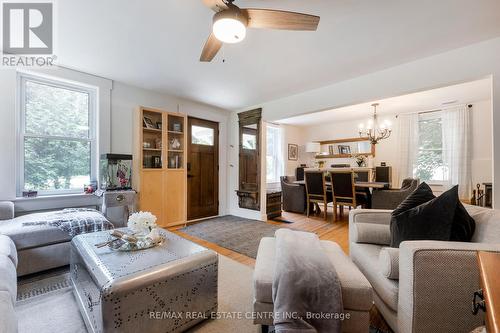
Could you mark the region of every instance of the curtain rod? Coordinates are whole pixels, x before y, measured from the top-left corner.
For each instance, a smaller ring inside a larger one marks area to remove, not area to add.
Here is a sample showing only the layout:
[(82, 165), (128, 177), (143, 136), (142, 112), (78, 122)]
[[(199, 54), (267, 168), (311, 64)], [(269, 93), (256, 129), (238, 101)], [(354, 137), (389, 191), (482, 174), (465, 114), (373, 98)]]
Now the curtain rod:
[[(434, 109), (419, 111), (415, 112), (405, 113), (403, 113), (407, 115), (414, 114), (427, 114), (431, 113), (440, 112), (447, 109), (455, 107), (462, 106), (466, 105), (468, 109), (472, 108), (473, 105), (471, 104), (459, 104), (457, 105), (451, 106), (446, 108)], [(397, 113), (396, 118), (398, 118), (400, 114), (398, 114)]]

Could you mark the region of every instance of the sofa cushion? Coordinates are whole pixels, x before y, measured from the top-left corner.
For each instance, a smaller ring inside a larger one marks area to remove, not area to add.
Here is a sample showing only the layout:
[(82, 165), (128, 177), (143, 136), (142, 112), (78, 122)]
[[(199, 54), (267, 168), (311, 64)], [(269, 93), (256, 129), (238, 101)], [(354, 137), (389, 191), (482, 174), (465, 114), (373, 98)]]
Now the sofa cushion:
[(17, 319), (13, 302), (12, 304), (11, 296), (8, 292), (0, 290), (0, 332), (5, 333), (13, 333), (18, 331), (18, 326)]
[(17, 295), (17, 278), (16, 269), (14, 265), (10, 259), (6, 256), (0, 255), (0, 291), (8, 292), (11, 296), (11, 300), (14, 305)]
[(387, 306), (394, 311), (397, 311), (398, 303), (399, 284), (397, 280), (392, 280), (385, 277), (381, 272), (379, 266), (379, 261), (378, 259), (383, 246), (370, 244), (351, 243), (350, 248), (350, 255), (353, 261), (371, 284), (374, 290)]
[(475, 231), (473, 236), (470, 242), (487, 243), (500, 243), (500, 210), (496, 209), (491, 209), (477, 206), (469, 205), (464, 205), (468, 213), (475, 221)]
[(455, 186), (438, 197), (420, 205), (397, 214), (393, 212), (390, 225), (391, 229), (391, 247), (399, 247), (401, 242), (409, 240), (432, 240), (449, 241), (455, 214), (458, 202), (458, 186)]
[(399, 280), (399, 249), (397, 248), (386, 247), (381, 249), (379, 256), (379, 264), (380, 270), (383, 275), (389, 279), (395, 280)]
[(18, 260), (16, 248), (14, 243), (10, 238), (10, 237), (4, 235), (0, 235), (0, 255), (3, 255), (9, 257), (9, 259), (13, 262), (14, 266), (18, 266)]
[(18, 250), (29, 248), (70, 241), (71, 237), (69, 235), (58, 228), (45, 225), (27, 225), (23, 226), (23, 222), (30, 222), (43, 220), (43, 216), (47, 213), (36, 213), (13, 218), (15, 219), (0, 222), (0, 234), (8, 236), (13, 240)]
[[(334, 265), (342, 287), (342, 300), (345, 309), (367, 311), (371, 308), (373, 299), (372, 294), (372, 289), (369, 283), (352, 261), (347, 257), (338, 244), (328, 241), (320, 241), (328, 257)], [(258, 251), (254, 273), (254, 296), (256, 301), (264, 303), (273, 303), (272, 294), (272, 287), (274, 271), (275, 251), (275, 239), (271, 237), (265, 237), (261, 239)]]
[(384, 245), (389, 245), (391, 238), (390, 227), (386, 224), (364, 223), (355, 223), (354, 225), (356, 229), (357, 237), (356, 242), (360, 243), (364, 243)]

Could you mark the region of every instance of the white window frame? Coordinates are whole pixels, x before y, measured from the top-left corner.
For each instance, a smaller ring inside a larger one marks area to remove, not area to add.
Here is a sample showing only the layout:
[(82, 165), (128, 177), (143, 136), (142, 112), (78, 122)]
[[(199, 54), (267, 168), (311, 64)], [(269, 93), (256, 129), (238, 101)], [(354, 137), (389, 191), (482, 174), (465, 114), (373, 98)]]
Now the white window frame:
[(267, 124), (266, 131), (266, 142), (268, 139), (267, 131), (269, 127), (270, 128), (279, 129), (279, 144), (277, 148), (277, 155), (268, 155), (267, 142), (266, 143), (266, 164), (267, 162), (267, 157), (270, 156), (274, 159), (277, 165), (278, 170), (277, 171), (277, 175), (276, 179), (270, 180), (267, 179), (267, 165), (266, 168), (266, 184), (275, 184), (280, 182), (280, 176), (283, 175), (285, 159), (284, 158), (284, 140), (283, 129), (281, 126), (272, 124)]
[[(25, 151), (24, 142), (26, 137), (32, 137), (63, 140), (90, 142), (90, 181), (97, 181), (98, 175), (98, 165), (99, 161), (98, 154), (98, 141), (97, 137), (98, 133), (97, 94), (97, 89), (83, 84), (77, 84), (61, 80), (25, 73), (18, 73), (17, 77), (18, 97), (18, 102), (17, 143), (17, 166), (16, 193), (17, 197), (21, 197), (24, 189), (24, 172), (25, 174), (24, 161)], [(70, 137), (43, 135), (27, 135), (25, 131), (26, 119), (26, 93), (25, 89), (27, 81), (88, 94), (89, 98), (89, 138), (81, 139)], [(80, 189), (41, 190), (37, 189), (39, 196), (78, 194), (84, 193), (84, 188)]]
[[(442, 121), (442, 113), (439, 111), (435, 111), (437, 112), (425, 113), (419, 114), (418, 120), (419, 124), (421, 120), (426, 121), (424, 120), (441, 119), (441, 123)], [(430, 186), (443, 186), (447, 184), (447, 180), (430, 180), (426, 181)], [(421, 149), (417, 148), (417, 149), (417, 154), (419, 154)], [(443, 147), (441, 147), (441, 155), (443, 152)], [(441, 136), (443, 136), (442, 129), (441, 131)]]

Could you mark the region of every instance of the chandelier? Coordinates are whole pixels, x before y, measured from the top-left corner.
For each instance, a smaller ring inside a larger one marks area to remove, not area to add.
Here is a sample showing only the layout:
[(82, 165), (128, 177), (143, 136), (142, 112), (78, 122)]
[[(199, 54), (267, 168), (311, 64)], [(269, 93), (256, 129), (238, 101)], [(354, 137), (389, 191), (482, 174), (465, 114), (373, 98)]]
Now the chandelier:
[(359, 133), (360, 137), (364, 138), (368, 138), (372, 144), (377, 144), (381, 140), (388, 138), (391, 135), (392, 129), (390, 129), (390, 125), (389, 121), (385, 121), (380, 125), (378, 121), (377, 110), (378, 102), (371, 105), (374, 109), (373, 118), (368, 121), (367, 125), (361, 124), (359, 126)]

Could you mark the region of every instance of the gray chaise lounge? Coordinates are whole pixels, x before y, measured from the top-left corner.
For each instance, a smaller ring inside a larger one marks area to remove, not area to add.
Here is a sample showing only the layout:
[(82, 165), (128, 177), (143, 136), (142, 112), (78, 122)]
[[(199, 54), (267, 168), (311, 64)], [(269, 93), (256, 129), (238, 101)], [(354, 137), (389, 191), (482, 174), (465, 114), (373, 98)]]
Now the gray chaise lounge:
[(67, 265), (70, 263), (70, 247), (71, 237), (65, 232), (56, 227), (44, 225), (35, 225), (23, 226), (23, 222), (38, 221), (43, 213), (36, 213), (15, 217), (14, 210), (14, 204), (8, 201), (0, 202), (0, 235), (5, 235), (11, 238), (17, 249), (18, 262), (17, 275), (21, 276), (50, 269)]

